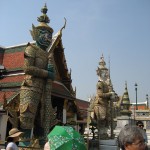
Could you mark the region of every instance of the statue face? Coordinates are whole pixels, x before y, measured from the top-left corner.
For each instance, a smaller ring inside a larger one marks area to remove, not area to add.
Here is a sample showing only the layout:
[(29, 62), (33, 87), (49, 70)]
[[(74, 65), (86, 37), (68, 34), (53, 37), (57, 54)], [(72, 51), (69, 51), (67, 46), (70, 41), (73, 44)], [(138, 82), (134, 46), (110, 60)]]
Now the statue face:
[(52, 39), (52, 33), (49, 33), (51, 32), (46, 30), (42, 29), (44, 30), (39, 29), (39, 36), (37, 40), (36, 41), (38, 45), (39, 46), (43, 49), (47, 49), (51, 43)]
[(107, 70), (102, 70), (101, 73), (100, 78), (104, 81), (106, 81), (108, 77), (108, 75)]

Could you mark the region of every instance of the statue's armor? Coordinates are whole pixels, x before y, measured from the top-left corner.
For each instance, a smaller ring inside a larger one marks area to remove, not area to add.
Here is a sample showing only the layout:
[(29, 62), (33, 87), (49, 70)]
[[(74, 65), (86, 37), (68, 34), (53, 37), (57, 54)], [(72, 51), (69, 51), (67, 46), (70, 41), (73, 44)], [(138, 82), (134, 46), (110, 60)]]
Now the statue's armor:
[(29, 129), (33, 128), (34, 124), (34, 121), (37, 110), (38, 105), (42, 98), (42, 94), (46, 83), (46, 79), (48, 76), (47, 66), (48, 60), (48, 55), (46, 51), (44, 51), (38, 47), (30, 44), (29, 43), (26, 49), (25, 48), (24, 58), (25, 56), (24, 67), (25, 77), (23, 82), (22, 85), (20, 95), (20, 124), (21, 128), (25, 129)]
[(94, 104), (94, 112), (96, 119), (96, 120), (100, 121), (101, 120), (107, 120), (109, 116), (108, 105), (110, 99), (111, 93), (110, 94), (108, 86), (105, 82), (101, 81), (98, 81), (97, 86), (97, 92)]

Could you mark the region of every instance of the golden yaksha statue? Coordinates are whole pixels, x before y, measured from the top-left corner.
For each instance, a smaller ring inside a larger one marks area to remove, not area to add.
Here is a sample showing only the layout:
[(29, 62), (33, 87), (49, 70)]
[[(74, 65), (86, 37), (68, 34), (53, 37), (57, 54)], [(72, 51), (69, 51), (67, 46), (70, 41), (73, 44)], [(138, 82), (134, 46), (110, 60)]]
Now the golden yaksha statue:
[(29, 130), (29, 131), (34, 127), (38, 126), (42, 126), (42, 122), (41, 118), (43, 118), (43, 114), (41, 109), (43, 108), (42, 104), (44, 100), (44, 91), (47, 79), (55, 80), (54, 79), (55, 73), (53, 65), (48, 63), (48, 54), (47, 49), (50, 45), (52, 41), (52, 37), (53, 29), (46, 24), (49, 23), (49, 19), (46, 14), (47, 13), (47, 9), (46, 5), (42, 8), (41, 12), (44, 14), (42, 16), (38, 17), (38, 21), (40, 22), (39, 26), (35, 27), (36, 26), (32, 25), (32, 31), (30, 31), (34, 41), (36, 41), (35, 44), (28, 43), (24, 53), (24, 67), (25, 77), (21, 87), (20, 98), (20, 107), (19, 105), (20, 111), (20, 128), (24, 130), (24, 131)]
[(91, 113), (91, 118), (92, 120), (97, 122), (97, 126), (99, 130), (100, 137), (102, 138), (104, 137), (106, 139), (108, 135), (107, 136), (107, 131), (110, 125), (110, 118), (111, 120), (110, 112), (110, 108), (109, 103), (110, 105), (110, 100), (112, 100), (113, 99), (115, 94), (112, 89), (110, 85), (110, 81), (108, 69), (105, 67), (105, 63), (103, 55), (101, 58), (100, 65), (97, 70), (97, 74), (99, 77), (99, 79), (96, 86), (96, 96), (93, 103), (93, 113)]

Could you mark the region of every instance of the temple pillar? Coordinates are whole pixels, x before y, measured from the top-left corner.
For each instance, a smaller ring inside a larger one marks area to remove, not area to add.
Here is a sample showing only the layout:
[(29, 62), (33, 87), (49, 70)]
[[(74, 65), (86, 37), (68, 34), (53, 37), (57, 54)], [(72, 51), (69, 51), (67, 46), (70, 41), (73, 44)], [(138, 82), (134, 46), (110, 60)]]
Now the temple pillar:
[(67, 118), (67, 113), (66, 108), (67, 104), (67, 100), (65, 98), (64, 102), (63, 113), (63, 124), (66, 124)]
[[(78, 114), (74, 113), (74, 120), (76, 124), (77, 122), (77, 115)], [(74, 126), (77, 131), (78, 126), (77, 128), (77, 125)]]
[[(0, 142), (1, 140), (0, 144), (5, 144), (6, 130), (7, 126), (8, 116), (7, 114), (2, 114), (4, 113), (0, 114)], [(2, 148), (4, 148), (4, 146), (0, 146), (0, 150)]]

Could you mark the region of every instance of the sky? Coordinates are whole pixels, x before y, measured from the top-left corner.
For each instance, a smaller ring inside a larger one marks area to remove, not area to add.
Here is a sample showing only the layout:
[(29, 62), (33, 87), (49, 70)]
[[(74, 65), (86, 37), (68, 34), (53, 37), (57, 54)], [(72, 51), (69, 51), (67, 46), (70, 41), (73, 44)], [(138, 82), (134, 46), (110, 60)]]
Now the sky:
[(64, 16), (67, 20), (66, 28), (63, 31), (62, 39), (66, 61), (67, 61), (68, 70), (72, 70), (71, 76), (73, 88), (76, 88), (76, 97), (83, 100), (88, 100), (88, 98), (96, 94), (96, 86), (98, 79), (96, 72), (96, 70), (99, 64), (100, 58), (103, 54), (107, 67), (109, 67), (109, 59), (110, 61), (110, 75), (114, 90), (120, 96), (122, 96), (125, 90), (125, 83), (127, 80), (127, 85), (130, 101), (135, 102), (136, 100), (135, 83), (137, 83), (137, 101), (142, 102), (146, 101), (146, 94), (150, 95), (150, 67), (149, 69), (150, 61), (150, 0), (52, 0), (37, 0), (39, 1), (31, 0), (0, 0), (0, 45), (4, 47), (13, 46), (33, 41), (29, 31), (32, 27), (32, 23), (36, 26), (39, 24), (37, 19), (41, 14), (41, 9), (46, 2), (48, 10), (47, 14), (50, 19), (49, 27), (51, 26), (56, 34), (64, 24)]

